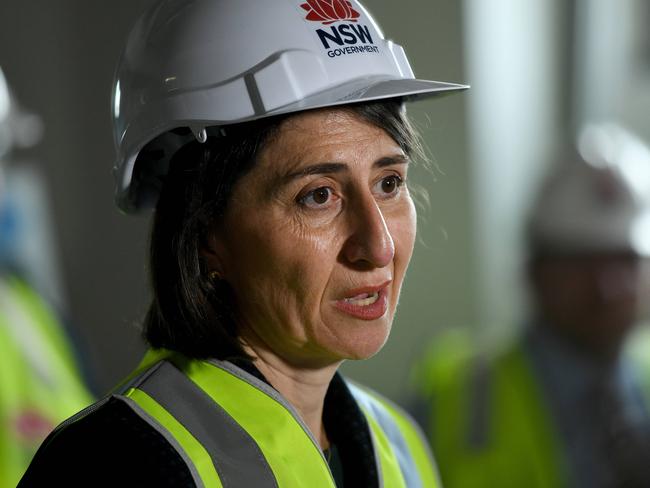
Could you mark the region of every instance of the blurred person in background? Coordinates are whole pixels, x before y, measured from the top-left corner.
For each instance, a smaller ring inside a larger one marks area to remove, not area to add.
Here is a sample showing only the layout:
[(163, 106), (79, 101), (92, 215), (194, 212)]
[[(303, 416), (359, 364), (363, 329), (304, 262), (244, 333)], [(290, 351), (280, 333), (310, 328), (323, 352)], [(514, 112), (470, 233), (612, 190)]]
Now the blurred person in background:
[(154, 3), (133, 27), (116, 74), (113, 113), (118, 156), (116, 171), (118, 206), (129, 213), (155, 206), (150, 253), (153, 299), (143, 328), (151, 349), (138, 371), (113, 394), (64, 423), (42, 445), (20, 486), (103, 484), (119, 486), (296, 487), (437, 487), (437, 475), (428, 447), (410, 417), (380, 395), (345, 380), (337, 371), (343, 360), (372, 357), (387, 341), (415, 238), (416, 215), (406, 176), (419, 147), (404, 110), (404, 99), (463, 90), (466, 86), (415, 79), (402, 47), (384, 39), (371, 16), (356, 0), (321, 1), (203, 0), (188, 2), (165, 0)]
[(32, 146), (40, 136), (40, 121), (36, 116), (26, 113), (21, 109), (10, 91), (2, 70), (0, 70), (0, 487), (15, 487), (39, 446), (56, 424), (93, 401), (83, 384), (65, 331), (52, 309), (26, 280), (32, 274), (25, 268), (29, 265), (18, 257), (19, 231), (23, 226), (19, 197), (8, 186), (12, 180), (10, 176), (12, 169), (6, 162), (12, 150)]
[(578, 152), (572, 151), (551, 172), (534, 203), (527, 227), (528, 264), (527, 273), (533, 315), (517, 340), (493, 353), (480, 350), (460, 333), (452, 333), (445, 343), (438, 343), (418, 368), (417, 375), (423, 401), (420, 407), (440, 468), (442, 482), (448, 488), (497, 487), (582, 487), (650, 487), (650, 345), (630, 344), (642, 354), (635, 355), (625, 346), (643, 336), (632, 332), (639, 321), (640, 304), (647, 301), (647, 258), (650, 254), (649, 184), (650, 152), (639, 140), (617, 126), (603, 124), (583, 131)]

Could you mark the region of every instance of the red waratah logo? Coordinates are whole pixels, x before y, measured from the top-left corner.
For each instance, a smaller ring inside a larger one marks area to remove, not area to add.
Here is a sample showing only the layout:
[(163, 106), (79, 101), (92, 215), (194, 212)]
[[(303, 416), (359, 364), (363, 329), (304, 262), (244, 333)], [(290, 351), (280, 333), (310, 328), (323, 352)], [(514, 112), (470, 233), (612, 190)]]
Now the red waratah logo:
[(338, 21), (347, 21), (356, 22), (356, 19), (360, 17), (360, 13), (353, 9), (350, 1), (344, 0), (307, 0), (307, 3), (302, 4), (301, 7), (309, 12), (306, 17), (307, 20), (321, 22), (325, 25), (331, 24)]

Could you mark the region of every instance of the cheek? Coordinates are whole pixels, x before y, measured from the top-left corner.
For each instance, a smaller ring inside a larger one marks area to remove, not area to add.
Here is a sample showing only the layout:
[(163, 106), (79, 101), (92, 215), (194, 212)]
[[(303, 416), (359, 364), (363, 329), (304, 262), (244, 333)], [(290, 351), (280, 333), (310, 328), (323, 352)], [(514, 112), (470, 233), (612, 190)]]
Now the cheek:
[[(329, 280), (332, 266), (336, 259), (332, 245), (334, 236), (318, 234), (309, 231), (299, 224), (285, 219), (271, 219), (259, 218), (244, 228), (240, 226), (236, 238), (232, 237), (228, 260), (230, 265), (229, 274), (234, 280), (232, 284), (241, 307), (241, 312), (249, 321), (258, 316), (266, 319), (277, 317), (284, 322), (294, 322), (296, 318), (311, 314), (320, 301)], [(267, 224), (274, 221), (274, 225)]]
[(407, 204), (399, 214), (389, 219), (388, 225), (395, 247), (395, 261), (396, 271), (404, 271), (410, 261), (413, 251), (416, 236), (417, 218), (415, 207), (410, 197)]

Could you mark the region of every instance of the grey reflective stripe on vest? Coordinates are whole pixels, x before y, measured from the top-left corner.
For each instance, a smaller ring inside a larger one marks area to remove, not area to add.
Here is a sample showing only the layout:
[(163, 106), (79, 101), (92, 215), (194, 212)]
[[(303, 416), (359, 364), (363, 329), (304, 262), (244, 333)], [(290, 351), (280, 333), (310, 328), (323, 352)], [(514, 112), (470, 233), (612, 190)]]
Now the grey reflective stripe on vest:
[[(347, 382), (349, 389), (361, 407), (365, 409), (377, 422), (389, 440), (398, 462), (407, 487), (412, 488), (424, 488), (417, 467), (402, 433), (390, 412), (376, 399), (355, 385)], [(378, 467), (379, 471), (380, 474), (382, 469)]]
[(489, 438), (490, 410), (491, 397), (492, 376), (487, 358), (483, 356), (479, 356), (474, 361), (471, 366), (469, 382), (468, 386), (469, 390), (465, 392), (469, 397), (467, 404), (469, 411), (468, 419), (467, 442), (470, 447), (476, 450), (486, 449)]
[[(254, 439), (221, 407), (171, 363), (167, 361), (162, 361), (154, 367), (155, 371), (144, 376), (138, 384), (132, 385), (148, 394), (184, 426), (209, 454), (224, 488), (277, 487), (277, 482), (268, 463)], [(156, 423), (155, 427), (160, 431), (160, 427)]]

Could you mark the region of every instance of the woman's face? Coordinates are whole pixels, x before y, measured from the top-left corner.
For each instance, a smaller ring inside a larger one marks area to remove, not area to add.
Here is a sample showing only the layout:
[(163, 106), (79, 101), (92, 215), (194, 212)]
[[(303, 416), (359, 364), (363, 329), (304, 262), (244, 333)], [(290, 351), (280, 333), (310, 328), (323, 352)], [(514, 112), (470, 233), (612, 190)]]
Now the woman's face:
[(368, 358), (379, 350), (388, 337), (405, 272), (412, 254), (416, 230), (416, 212), (406, 184), (408, 161), (402, 149), (387, 133), (345, 110), (330, 109), (300, 114), (287, 120), (261, 152), (253, 169), (236, 183), (223, 223), (216, 231), (210, 256), (210, 266), (220, 270), (235, 292), (240, 322), (240, 337), (252, 348), (262, 348), (297, 366), (318, 367), (346, 359)]

